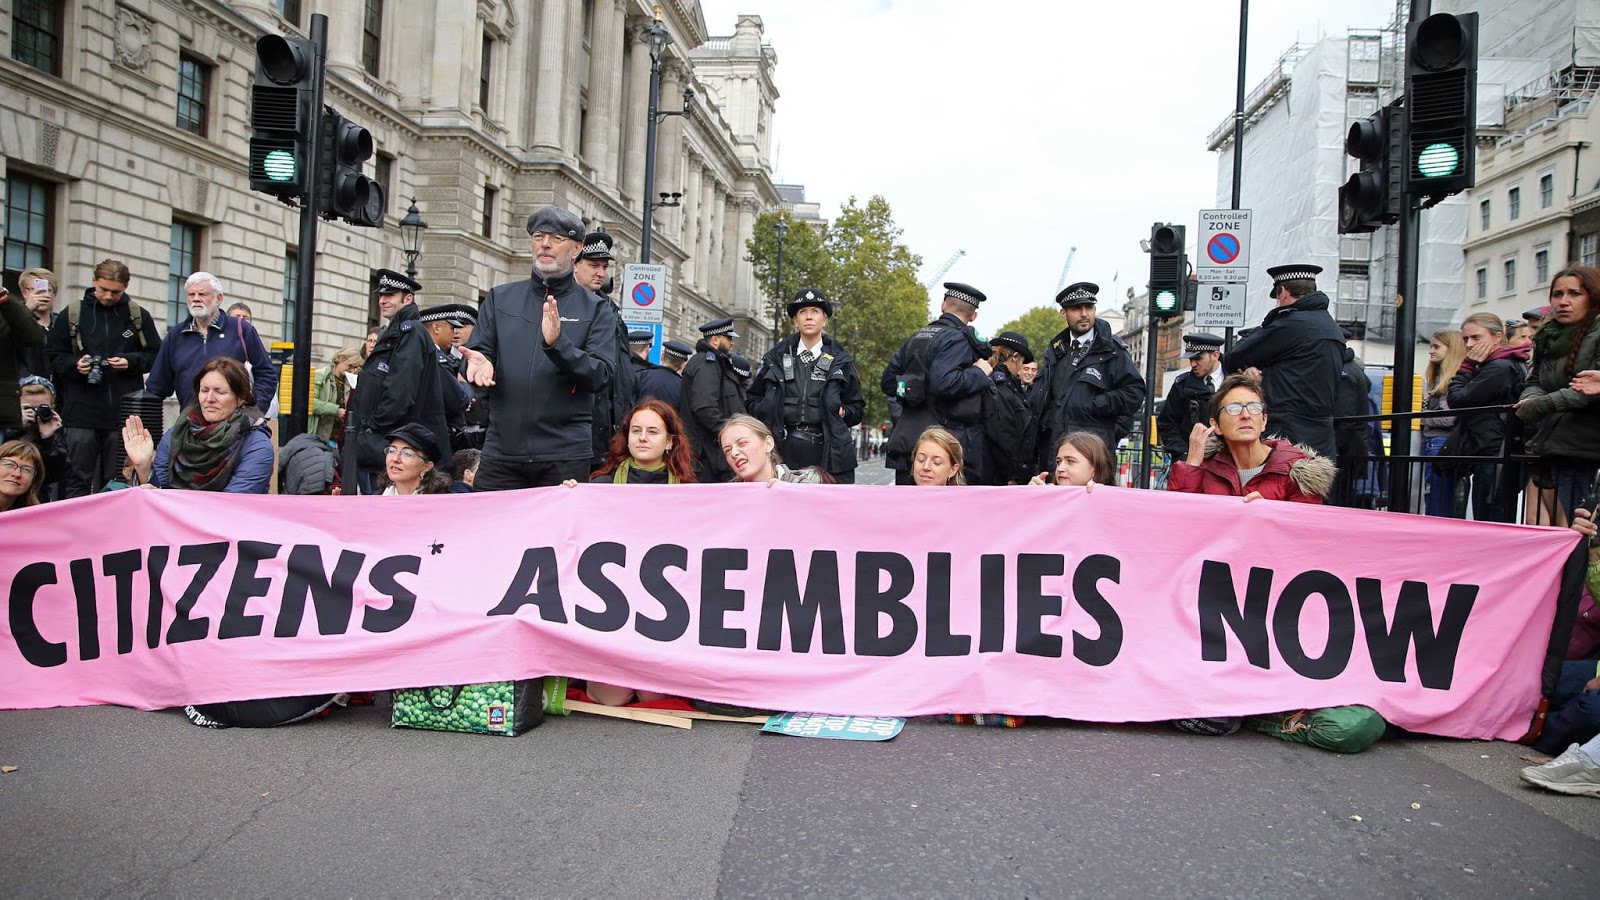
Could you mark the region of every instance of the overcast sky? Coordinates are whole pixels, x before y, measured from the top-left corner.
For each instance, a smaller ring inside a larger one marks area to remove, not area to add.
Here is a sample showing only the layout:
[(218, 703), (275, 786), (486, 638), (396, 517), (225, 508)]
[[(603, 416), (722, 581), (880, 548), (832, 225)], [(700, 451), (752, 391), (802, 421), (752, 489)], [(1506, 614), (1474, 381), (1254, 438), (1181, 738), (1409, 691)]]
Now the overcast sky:
[[(959, 249), (967, 252), (945, 278), (968, 283), (988, 294), (976, 325), (984, 335), (1029, 308), (1052, 303), (1070, 246), (1078, 248), (1067, 282), (1087, 280), (1101, 285), (1101, 308), (1120, 307), (1127, 288), (1147, 281), (1147, 258), (1138, 247), (1155, 220), (1187, 224), (1192, 252), (1198, 210), (1211, 207), (1217, 195), (1218, 155), (1205, 150), (1206, 138), (1234, 109), (1239, 21), (1238, 0), (1151, 0), (979, 3), (938, 0), (701, 0), (712, 36), (731, 35), (739, 13), (758, 13), (777, 56), (776, 179), (801, 185), (830, 219), (850, 196), (885, 195), (912, 251), (923, 257), (925, 282)], [(1385, 26), (1394, 14), (1394, 0), (1258, 0), (1250, 5), (1246, 89), (1252, 90), (1293, 43)]]

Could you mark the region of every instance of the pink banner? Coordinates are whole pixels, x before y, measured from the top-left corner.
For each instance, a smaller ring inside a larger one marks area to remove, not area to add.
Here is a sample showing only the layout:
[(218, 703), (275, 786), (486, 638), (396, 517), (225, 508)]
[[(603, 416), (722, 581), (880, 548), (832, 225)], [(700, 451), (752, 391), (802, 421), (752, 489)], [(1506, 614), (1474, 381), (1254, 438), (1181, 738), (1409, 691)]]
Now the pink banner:
[(8, 606), (0, 638), (0, 709), (111, 703), (146, 708), (269, 697), (565, 675), (754, 707), (867, 715), (1000, 712), (1108, 722), (1259, 713), (1361, 703), (1408, 729), (1447, 736), (1518, 738), (1533, 712), (1563, 564), (1576, 543), (1569, 531), (1122, 489), (817, 487), (781, 484), (554, 488), (514, 493), (387, 498), (257, 497), (135, 490), (0, 514), (0, 590)]

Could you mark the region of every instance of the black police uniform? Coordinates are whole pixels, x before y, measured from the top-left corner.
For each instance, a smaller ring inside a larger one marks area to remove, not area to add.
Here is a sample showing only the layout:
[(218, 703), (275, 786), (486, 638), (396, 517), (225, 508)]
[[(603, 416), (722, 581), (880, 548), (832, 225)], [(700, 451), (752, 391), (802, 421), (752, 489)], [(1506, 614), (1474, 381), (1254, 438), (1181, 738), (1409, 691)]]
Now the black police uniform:
[[(1224, 371), (1231, 373), (1254, 367), (1261, 369), (1270, 435), (1310, 447), (1326, 458), (1337, 459), (1337, 446), (1332, 422), (1343, 359), (1344, 344), (1342, 331), (1329, 314), (1329, 298), (1322, 291), (1312, 291), (1291, 304), (1269, 310), (1260, 327), (1238, 342), (1222, 359)], [(1307, 271), (1293, 270), (1288, 273), (1312, 278), (1317, 267), (1303, 267)], [(1271, 268), (1275, 281), (1288, 280), (1277, 274), (1287, 267)]]
[[(734, 372), (730, 354), (715, 352), (703, 338), (682, 373), (682, 388), (678, 409), (694, 451), (697, 479), (702, 482), (726, 482), (732, 480), (732, 472), (721, 451), (717, 432), (728, 417), (746, 412), (745, 392), (741, 378)], [(708, 337), (718, 334), (733, 334), (731, 318), (702, 325), (702, 332)]]
[(1030, 413), (1037, 426), (1029, 435), (1033, 444), (1029, 456), (1039, 467), (1035, 472), (1053, 468), (1055, 444), (1067, 433), (1080, 430), (1098, 434), (1113, 453), (1143, 402), (1145, 384), (1124, 344), (1102, 319), (1094, 323), (1093, 338), (1076, 365), (1072, 363), (1074, 337), (1068, 328), (1056, 335), (1041, 360), (1033, 391), (1029, 395)]
[[(1213, 375), (1198, 378), (1189, 372), (1180, 373), (1170, 389), (1157, 420), (1157, 431), (1161, 446), (1170, 461), (1181, 461), (1187, 458), (1190, 435), (1195, 424), (1209, 423), (1209, 402), (1220, 379), (1213, 376), (1220, 375), (1220, 367)], [(1224, 339), (1210, 334), (1185, 335), (1185, 358), (1196, 358), (1192, 354), (1220, 351)]]
[(973, 364), (989, 355), (989, 348), (965, 321), (951, 313), (945, 313), (912, 335), (892, 357), (879, 382), (884, 395), (900, 400), (902, 411), (885, 447), (886, 466), (897, 471), (897, 483), (908, 484), (917, 439), (926, 428), (937, 425), (952, 431), (963, 448), (965, 480), (971, 485), (982, 481), (984, 421), (994, 410), (994, 388), (989, 376)]
[(747, 408), (772, 430), (784, 462), (792, 469), (818, 465), (840, 483), (854, 483), (857, 457), (850, 427), (861, 423), (864, 407), (861, 385), (853, 358), (832, 336), (822, 335), (815, 358), (809, 360), (803, 355), (799, 335), (790, 335), (772, 348), (764, 358), (747, 394)]
[[(450, 439), (440, 382), (442, 375), (437, 349), (420, 322), (420, 312), (414, 303), (400, 307), (378, 339), (361, 372), (355, 389), (352, 418), (355, 424), (353, 446), (356, 464), (361, 470), (378, 471), (384, 467), (385, 435), (408, 423), (420, 424), (433, 434), (439, 447), (449, 447)], [(452, 460), (447, 455), (436, 461), (436, 467), (449, 472)], [(347, 476), (345, 484), (354, 483)]]

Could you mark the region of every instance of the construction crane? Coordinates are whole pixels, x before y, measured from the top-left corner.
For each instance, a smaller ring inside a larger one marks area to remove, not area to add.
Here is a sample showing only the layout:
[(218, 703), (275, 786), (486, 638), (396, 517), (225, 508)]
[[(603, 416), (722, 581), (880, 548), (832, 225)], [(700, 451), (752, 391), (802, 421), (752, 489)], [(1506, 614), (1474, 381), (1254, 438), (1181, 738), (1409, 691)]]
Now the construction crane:
[(936, 274), (927, 282), (926, 287), (929, 291), (933, 291), (956, 263), (967, 252), (963, 249), (958, 249), (938, 270)]
[(1070, 249), (1059, 278), (1057, 290), (1058, 292), (1065, 286), (1069, 271), (1074, 260), (1077, 248), (1073, 245)]

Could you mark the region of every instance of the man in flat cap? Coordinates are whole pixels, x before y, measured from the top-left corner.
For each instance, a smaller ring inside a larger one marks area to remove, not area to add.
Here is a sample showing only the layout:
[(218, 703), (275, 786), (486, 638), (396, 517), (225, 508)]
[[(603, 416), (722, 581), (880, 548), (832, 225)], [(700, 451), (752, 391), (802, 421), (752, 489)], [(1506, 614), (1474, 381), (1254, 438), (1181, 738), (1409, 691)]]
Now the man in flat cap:
[(1032, 419), (1026, 449), (1036, 472), (1053, 469), (1057, 442), (1068, 433), (1081, 430), (1099, 435), (1114, 454), (1119, 440), (1129, 432), (1133, 417), (1143, 404), (1145, 384), (1124, 343), (1096, 315), (1098, 284), (1079, 281), (1060, 290), (1055, 299), (1068, 326), (1055, 336), (1042, 356), (1036, 382), (1029, 396)]
[(584, 246), (584, 228), (577, 216), (562, 207), (545, 206), (527, 217), (533, 258), (531, 278), (494, 287), (478, 309), (478, 324), (465, 351), (469, 383), (487, 388), (493, 412), (473, 489), (491, 491), (556, 485), (567, 479), (586, 481), (594, 450), (593, 420), (596, 397), (603, 394), (615, 376), (620, 352), (618, 317), (612, 305), (574, 280), (574, 265)]
[(911, 462), (917, 441), (924, 429), (937, 425), (947, 428), (958, 437), (963, 449), (965, 482), (980, 484), (983, 464), (983, 423), (993, 412), (995, 400), (989, 346), (978, 338), (971, 326), (986, 295), (968, 284), (947, 282), (939, 318), (915, 332), (892, 357), (879, 382), (882, 392), (903, 409), (885, 446), (886, 467), (896, 470), (896, 484), (912, 484)]
[(604, 463), (612, 436), (636, 401), (638, 392), (637, 373), (632, 364), (633, 356), (629, 350), (628, 328), (615, 301), (609, 294), (610, 273), (614, 257), (612, 251), (614, 239), (602, 229), (585, 235), (583, 247), (574, 266), (574, 278), (583, 287), (598, 295), (609, 304), (616, 316), (618, 358), (614, 361), (613, 377), (605, 389), (596, 394), (591, 429), (593, 440), (591, 465), (597, 469)]
[(1170, 461), (1186, 460), (1191, 432), (1195, 423), (1209, 423), (1208, 405), (1212, 395), (1220, 386), (1222, 378), (1220, 360), (1223, 338), (1211, 333), (1191, 333), (1184, 335), (1184, 357), (1189, 362), (1189, 371), (1178, 376), (1169, 391), (1157, 420), (1157, 431), (1161, 446)]
[(732, 317), (713, 320), (700, 326), (702, 337), (696, 347), (696, 353), (684, 367), (678, 409), (694, 451), (697, 480), (701, 482), (727, 482), (732, 480), (732, 472), (720, 449), (717, 433), (724, 421), (734, 415), (746, 412), (743, 381), (733, 368), (732, 350), (738, 335), (734, 328)]
[(821, 289), (809, 288), (799, 291), (787, 307), (795, 332), (776, 343), (765, 355), (747, 394), (749, 412), (765, 422), (774, 435), (780, 455), (790, 468), (819, 467), (840, 483), (854, 483), (857, 457), (851, 428), (861, 422), (864, 410), (861, 384), (853, 358), (832, 335), (823, 334), (834, 308)]
[(1345, 347), (1342, 332), (1329, 313), (1329, 298), (1316, 288), (1315, 278), (1322, 270), (1316, 265), (1298, 264), (1268, 268), (1273, 283), (1271, 296), (1277, 305), (1264, 318), (1261, 326), (1239, 341), (1221, 360), (1225, 373), (1245, 371), (1262, 379), (1272, 435), (1310, 448), (1330, 460), (1337, 458), (1333, 421), (1337, 390)]
[[(403, 425), (413, 423), (431, 430), (440, 446), (449, 446), (449, 437), (436, 346), (423, 325), (415, 296), (422, 286), (410, 276), (382, 268), (377, 271), (376, 294), (381, 315), (388, 321), (364, 364), (352, 402), (353, 440), (347, 434), (343, 483), (348, 493), (354, 483), (363, 494), (371, 492), (371, 476), (385, 468), (386, 435)], [(439, 460), (440, 466), (448, 471), (449, 459)], [(355, 479), (348, 476), (351, 471), (360, 473)]]
[(985, 446), (982, 484), (998, 486), (1027, 483), (1034, 473), (1020, 452), (1024, 444), (1029, 415), (1026, 389), (1021, 379), (1024, 367), (1036, 361), (1026, 336), (1014, 331), (1005, 331), (990, 339), (992, 375), (996, 396), (995, 414), (985, 422)]

